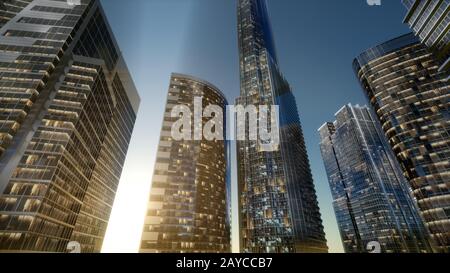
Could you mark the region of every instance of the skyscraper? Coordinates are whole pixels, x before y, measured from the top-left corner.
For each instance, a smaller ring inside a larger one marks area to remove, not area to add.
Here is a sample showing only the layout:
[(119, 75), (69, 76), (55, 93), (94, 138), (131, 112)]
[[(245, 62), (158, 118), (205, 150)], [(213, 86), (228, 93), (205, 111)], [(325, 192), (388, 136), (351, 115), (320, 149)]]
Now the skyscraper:
[(432, 252), (427, 239), (427, 232), (423, 223), (412, 195), (410, 186), (404, 177), (400, 167), (387, 142), (378, 122), (367, 107), (361, 107), (348, 105), (339, 110), (336, 116), (336, 121), (324, 124), (319, 130), (321, 138), (321, 150), (333, 197), (333, 204), (344, 248), (347, 253), (362, 253), (368, 251), (367, 247), (370, 242), (379, 242), (383, 253), (409, 253)]
[(69, 241), (79, 242), (82, 252), (96, 252), (100, 251), (135, 121), (140, 99), (99, 2), (95, 0), (82, 0), (80, 5), (69, 5), (67, 1), (55, 1), (39, 0), (17, 1), (1, 1), (0, 41), (0, 251), (11, 252), (65, 252)]
[(311, 252), (327, 252), (327, 247), (304, 139), (294, 96), (289, 85), (280, 72), (279, 68), (265, 0), (238, 0), (238, 27), (240, 62), (241, 93), (236, 103), (245, 107), (251, 105), (279, 105), (280, 148), (272, 152), (260, 150), (260, 141), (242, 140), (237, 142), (240, 243), (241, 252), (263, 253)]
[[(231, 252), (230, 243), (230, 232), (228, 195), (227, 158), (227, 143), (221, 140), (193, 139), (175, 140), (172, 134), (172, 128), (179, 118), (171, 116), (176, 106), (187, 106), (191, 114), (195, 112), (195, 98), (202, 98), (201, 111), (210, 105), (218, 106), (225, 113), (227, 100), (220, 90), (208, 82), (190, 76), (179, 74), (172, 74), (161, 133), (148, 207), (144, 228), (141, 241), (140, 252), (145, 253), (224, 253)], [(204, 128), (209, 119), (204, 118), (198, 123), (189, 122), (192, 133), (196, 128)], [(226, 126), (225, 117), (223, 121), (215, 124), (217, 130)], [(191, 121), (195, 119), (194, 114), (189, 117)]]
[(407, 23), (424, 44), (434, 51), (441, 64), (440, 70), (445, 70), (449, 71), (450, 65), (450, 49), (449, 45), (450, 41), (450, 0), (402, 0), (402, 2), (408, 11), (406, 16), (403, 22)]
[(437, 245), (439, 251), (450, 251), (450, 112), (450, 87), (446, 79), (449, 73), (443, 72), (438, 72), (439, 65), (436, 61), (433, 54), (412, 34), (407, 34), (382, 44), (366, 51), (356, 58), (354, 62), (355, 72), (368, 99), (396, 156), (402, 167), (405, 176), (409, 181), (419, 205), (425, 223)]

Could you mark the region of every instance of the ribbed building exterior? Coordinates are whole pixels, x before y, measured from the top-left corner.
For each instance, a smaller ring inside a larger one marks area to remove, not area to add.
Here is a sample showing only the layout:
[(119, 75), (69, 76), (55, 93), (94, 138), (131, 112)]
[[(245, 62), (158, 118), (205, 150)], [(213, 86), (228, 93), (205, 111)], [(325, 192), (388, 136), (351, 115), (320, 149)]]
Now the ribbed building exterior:
[(372, 48), (363, 53), (355, 59), (354, 66), (355, 72), (368, 99), (396, 156), (402, 167), (405, 176), (410, 183), (419, 206), (426, 225), (434, 239), (437, 251), (448, 252), (450, 243), (450, 87), (446, 79), (448, 75), (446, 72), (438, 72), (439, 64), (432, 53), (412, 34), (407, 34)]
[(265, 0), (238, 0), (238, 23), (241, 93), (235, 104), (245, 106), (254, 105), (279, 106), (279, 128), (280, 142), (279, 149), (272, 151), (262, 151), (260, 141), (250, 140), (247, 133), (247, 140), (239, 140), (237, 144), (240, 244), (240, 251), (246, 253), (281, 253), (304, 252), (327, 252), (327, 246), (303, 135), (295, 100), (289, 85), (280, 72), (279, 68)]
[(407, 10), (407, 14), (404, 20), (404, 22), (408, 24), (420, 40), (433, 51), (434, 51), (441, 64), (440, 70), (446, 70), (448, 74), (450, 67), (450, 0), (401, 0)]
[(392, 152), (379, 125), (379, 121), (373, 116), (369, 108), (349, 105), (339, 110), (336, 115), (336, 121), (324, 124), (319, 130), (321, 138), (321, 151), (333, 198), (333, 204), (342, 240), (346, 253), (365, 253), (369, 251), (367, 247), (371, 241), (380, 243), (382, 253), (428, 253), (432, 252), (428, 239), (428, 234), (423, 223), (412, 195), (411, 189), (402, 172), (400, 166)]
[[(208, 105), (216, 105), (225, 113), (227, 102), (226, 98), (218, 88), (207, 82), (191, 76), (180, 74), (172, 74), (167, 99), (151, 190), (140, 249), (140, 253), (226, 253), (231, 252), (229, 212), (229, 181), (227, 165), (228, 156), (227, 142), (222, 140), (208, 140), (203, 137), (199, 140), (195, 139), (193, 133), (191, 139), (175, 140), (172, 134), (172, 128), (179, 118), (171, 116), (175, 106), (187, 106), (192, 114), (190, 118), (194, 122), (194, 98), (202, 98), (202, 112)], [(204, 117), (199, 124), (191, 122), (192, 134), (196, 127), (204, 128), (209, 119)], [(217, 128), (222, 127), (225, 133), (225, 115), (223, 121), (216, 124)]]
[(67, 1), (33, 0), (8, 0), (1, 2), (0, 11), (0, 252), (66, 252), (69, 241), (79, 242), (82, 252), (100, 252), (103, 240), (139, 106), (139, 97), (98, 0), (82, 0), (80, 5), (69, 5)]

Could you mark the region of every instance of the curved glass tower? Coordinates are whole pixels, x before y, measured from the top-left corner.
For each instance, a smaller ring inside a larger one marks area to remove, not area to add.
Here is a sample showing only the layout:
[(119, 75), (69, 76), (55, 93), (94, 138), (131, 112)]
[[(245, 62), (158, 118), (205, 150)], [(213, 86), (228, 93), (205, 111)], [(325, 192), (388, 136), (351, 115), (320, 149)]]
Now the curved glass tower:
[(366, 51), (356, 58), (354, 62), (355, 72), (364, 90), (388, 140), (410, 183), (426, 224), (437, 246), (437, 251), (450, 252), (450, 142), (450, 87), (447, 80), (448, 72), (438, 72), (439, 65), (434, 56), (425, 45), (421, 44), (413, 34), (408, 34), (389, 41)]
[[(140, 248), (140, 253), (226, 253), (231, 251), (230, 244), (230, 231), (228, 198), (227, 167), (227, 145), (226, 141), (188, 140), (174, 141), (172, 134), (172, 127), (178, 119), (171, 116), (172, 110), (177, 106), (187, 106), (193, 114), (195, 97), (201, 97), (203, 105), (202, 110), (209, 105), (216, 105), (225, 113), (227, 102), (225, 97), (218, 88), (207, 82), (190, 76), (179, 74), (173, 74), (171, 78), (163, 124), (155, 167), (150, 198)], [(196, 126), (205, 124), (208, 120), (204, 119), (201, 123), (192, 126), (193, 131)], [(225, 118), (222, 123), (215, 126), (226, 126)]]
[(264, 0), (238, 0), (238, 23), (241, 93), (235, 103), (245, 107), (251, 105), (279, 105), (280, 148), (274, 152), (261, 151), (259, 141), (242, 140), (237, 142), (240, 243), (241, 252), (262, 253), (315, 252), (328, 252), (313, 181), (294, 95), (292, 93), (289, 85), (279, 70), (266, 4)]

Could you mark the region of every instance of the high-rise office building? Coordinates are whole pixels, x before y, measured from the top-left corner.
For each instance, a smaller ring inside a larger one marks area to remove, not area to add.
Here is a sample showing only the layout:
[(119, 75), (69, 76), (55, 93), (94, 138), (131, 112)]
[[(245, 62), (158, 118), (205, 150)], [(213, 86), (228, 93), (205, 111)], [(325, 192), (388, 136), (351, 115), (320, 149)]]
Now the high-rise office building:
[(82, 252), (99, 252), (101, 248), (139, 106), (139, 97), (99, 2), (95, 0), (82, 0), (80, 5), (69, 5), (67, 1), (31, 0), (22, 1), (9, 0), (1, 2), (0, 11), (0, 211), (0, 251), (11, 252), (65, 252), (69, 242), (74, 241), (80, 243)]
[(435, 60), (434, 55), (412, 34), (407, 34), (370, 49), (363, 53), (355, 59), (354, 66), (355, 72), (368, 99), (396, 156), (402, 167), (405, 176), (409, 181), (419, 205), (424, 220), (437, 246), (437, 251), (450, 251), (450, 87), (446, 79), (449, 73), (443, 72), (438, 72), (439, 65)]
[(379, 242), (383, 253), (412, 253), (431, 252), (431, 248), (428, 242), (428, 234), (420, 216), (409, 185), (402, 173), (400, 166), (392, 152), (391, 148), (387, 142), (378, 122), (367, 107), (352, 106), (348, 105), (339, 110), (336, 116), (336, 121), (324, 124), (319, 130), (321, 139), (321, 150), (333, 198), (333, 204), (344, 248), (347, 253), (362, 253), (368, 251), (367, 247), (370, 242)]
[(432, 49), (440, 61), (441, 66), (440, 70), (444, 70), (449, 71), (450, 67), (450, 0), (402, 0), (402, 2), (407, 9), (407, 14), (404, 20), (425, 45)]
[[(207, 82), (190, 76), (179, 74), (173, 74), (170, 83), (157, 155), (147, 213), (140, 248), (140, 253), (224, 253), (231, 252), (230, 243), (230, 232), (228, 195), (227, 148), (227, 142), (222, 140), (208, 140), (204, 137), (198, 138), (191, 137), (180, 140), (174, 138), (172, 132), (174, 124), (179, 120), (178, 116), (174, 118), (172, 114), (177, 106), (187, 107), (192, 115), (189, 118), (192, 132), (199, 128), (204, 128), (209, 121), (205, 118), (195, 121), (195, 98), (202, 98), (201, 112), (210, 105), (214, 105), (218, 107), (225, 113), (227, 102), (225, 97), (218, 88)], [(216, 131), (220, 128), (225, 129), (226, 122), (225, 115), (222, 122), (215, 123)], [(188, 129), (183, 127), (183, 131)]]
[(248, 139), (237, 141), (240, 246), (241, 252), (261, 253), (318, 252), (327, 252), (327, 246), (303, 135), (294, 95), (279, 69), (265, 0), (238, 0), (238, 34), (239, 42), (241, 93), (236, 104), (246, 107), (250, 105), (279, 105), (279, 129), (280, 141), (279, 150), (267, 151), (260, 149), (261, 142)]

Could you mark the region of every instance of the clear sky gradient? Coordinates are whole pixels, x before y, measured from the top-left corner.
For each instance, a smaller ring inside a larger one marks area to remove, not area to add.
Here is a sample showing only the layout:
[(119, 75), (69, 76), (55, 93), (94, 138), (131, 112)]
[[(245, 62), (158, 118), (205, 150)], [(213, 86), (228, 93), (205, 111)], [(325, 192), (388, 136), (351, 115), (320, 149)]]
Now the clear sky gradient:
[[(142, 100), (134, 132), (103, 248), (103, 252), (137, 252), (143, 225), (170, 76), (172, 72), (189, 74), (211, 82), (222, 90), (232, 103), (239, 94), (239, 70), (238, 63), (236, 0), (102, 0), (106, 14), (136, 84)], [(366, 100), (360, 88), (352, 69), (353, 58), (366, 49), (408, 32), (407, 26), (402, 23), (405, 11), (399, 0), (382, 0), (382, 6), (370, 6), (363, 0), (267, 0), (281, 69), (293, 88), (296, 98), (304, 131), (330, 252), (343, 252), (342, 246), (332, 206), (332, 200), (318, 145), (319, 141), (317, 130), (324, 122), (333, 120), (336, 112), (347, 103), (366, 105)], [(236, 201), (236, 192), (233, 186), (234, 197)]]

